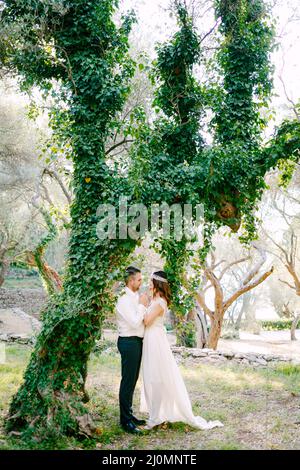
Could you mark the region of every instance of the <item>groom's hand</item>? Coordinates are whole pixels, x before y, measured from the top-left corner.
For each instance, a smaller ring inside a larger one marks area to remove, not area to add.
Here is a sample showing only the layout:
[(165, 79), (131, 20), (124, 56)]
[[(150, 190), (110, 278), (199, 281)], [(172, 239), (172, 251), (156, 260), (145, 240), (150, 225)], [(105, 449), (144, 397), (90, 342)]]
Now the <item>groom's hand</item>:
[(149, 303), (148, 296), (148, 295), (144, 293), (140, 295), (139, 299), (139, 303), (142, 304), (147, 307)]

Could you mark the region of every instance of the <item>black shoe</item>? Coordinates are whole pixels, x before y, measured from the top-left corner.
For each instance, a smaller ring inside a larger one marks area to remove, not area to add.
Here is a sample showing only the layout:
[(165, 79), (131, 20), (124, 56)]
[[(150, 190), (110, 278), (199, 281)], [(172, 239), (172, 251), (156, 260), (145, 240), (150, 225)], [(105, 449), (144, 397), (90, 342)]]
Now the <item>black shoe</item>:
[(141, 435), (144, 433), (139, 429), (138, 429), (132, 421), (129, 421), (129, 422), (125, 424), (121, 424), (122, 429), (126, 432), (129, 433), (134, 434)]
[(131, 421), (136, 425), (139, 426), (144, 425), (146, 424), (146, 420), (142, 419), (139, 419), (133, 416), (132, 417)]

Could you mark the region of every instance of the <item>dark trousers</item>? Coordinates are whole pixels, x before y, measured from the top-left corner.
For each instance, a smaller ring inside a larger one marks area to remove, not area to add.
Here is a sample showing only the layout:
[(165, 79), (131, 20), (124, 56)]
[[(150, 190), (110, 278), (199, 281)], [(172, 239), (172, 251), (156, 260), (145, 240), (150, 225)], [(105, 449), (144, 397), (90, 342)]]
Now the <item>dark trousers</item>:
[(121, 355), (121, 375), (122, 375), (119, 392), (120, 418), (120, 424), (127, 424), (132, 418), (132, 404), (134, 391), (139, 374), (141, 362), (143, 339), (135, 336), (130, 337), (118, 337), (118, 349)]

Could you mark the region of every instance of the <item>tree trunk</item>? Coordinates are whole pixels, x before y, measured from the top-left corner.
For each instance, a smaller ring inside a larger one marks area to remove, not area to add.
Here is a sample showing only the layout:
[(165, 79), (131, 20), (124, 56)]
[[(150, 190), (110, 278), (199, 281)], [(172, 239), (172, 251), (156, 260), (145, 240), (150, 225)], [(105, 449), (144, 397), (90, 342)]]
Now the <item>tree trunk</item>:
[(214, 320), (211, 320), (211, 325), (209, 333), (208, 342), (208, 347), (215, 350), (217, 349), (218, 342), (221, 335), (223, 319), (223, 316), (220, 315), (216, 316), (216, 311)]
[(293, 341), (297, 340), (295, 333), (295, 331), (300, 320), (300, 314), (293, 319), (293, 321), (291, 327), (290, 336), (291, 334), (291, 340)]
[(95, 184), (77, 184), (76, 196), (71, 208), (72, 223), (70, 236), (67, 267), (64, 279), (63, 289), (51, 295), (48, 304), (42, 313), (43, 325), (25, 373), (23, 383), (11, 402), (6, 430), (30, 431), (33, 427), (36, 433), (45, 433), (48, 428), (57, 433), (92, 436), (95, 428), (92, 417), (84, 404), (88, 399), (84, 388), (87, 371), (87, 362), (96, 342), (101, 336), (101, 327), (107, 311), (111, 310), (111, 297), (107, 295), (112, 285), (112, 275), (118, 266), (122, 266), (136, 244), (135, 240), (100, 240), (95, 236), (98, 219), (95, 214), (102, 197), (104, 176), (99, 170), (100, 161), (94, 157), (92, 161), (77, 149), (81, 159), (74, 162), (74, 180), (82, 179), (82, 161), (84, 159), (90, 173), (100, 175)]
[[(74, 198), (70, 211), (71, 218), (68, 256), (62, 289), (52, 293), (42, 315), (43, 325), (25, 373), (23, 383), (12, 400), (6, 425), (7, 431), (22, 431), (23, 435), (40, 435), (41, 439), (46, 439), (48, 429), (51, 437), (69, 434), (91, 436), (95, 429), (92, 417), (83, 403), (86, 399), (84, 384), (87, 371), (87, 362), (96, 340), (100, 338), (103, 319), (112, 308), (109, 292), (118, 269), (123, 266), (136, 245), (136, 239), (102, 239), (97, 231), (99, 205), (107, 203), (118, 205), (120, 195), (130, 192), (128, 182), (110, 169), (105, 158), (105, 144), (110, 123), (121, 110), (127, 95), (132, 66), (131, 62), (124, 59), (128, 50), (128, 44), (126, 38), (129, 33), (130, 25), (126, 23), (126, 28), (114, 29), (112, 19), (113, 5), (111, 1), (101, 3), (101, 13), (98, 1), (88, 2), (80, 1), (70, 3), (70, 9), (61, 17), (55, 15), (55, 25), (45, 17), (48, 34), (53, 33), (53, 47), (63, 63), (68, 57), (68, 74), (64, 69), (60, 71), (62, 83), (62, 97), (67, 101), (60, 114), (60, 103), (56, 103), (55, 113), (50, 113), (50, 122), (62, 146), (71, 141), (74, 170), (73, 178)], [(30, 21), (35, 22), (36, 8), (28, 3), (29, 29), (34, 41), (35, 26), (32, 30)], [(16, 10), (13, 4), (7, 8), (12, 17), (23, 18), (26, 12)], [(44, 69), (37, 54), (35, 65), (42, 75)], [(40, 77), (39, 84), (52, 78), (47, 69), (46, 77)], [(47, 245), (51, 232), (43, 239), (41, 248)], [(120, 77), (115, 75), (120, 60)], [(58, 65), (50, 70), (55, 72)], [(116, 46), (116, 56), (113, 55)]]
[[(85, 387), (85, 381), (87, 373), (87, 362), (97, 339), (101, 338), (101, 328), (105, 313), (109, 307), (106, 303), (107, 296), (107, 284), (100, 288), (102, 281), (94, 268), (94, 275), (91, 276), (91, 268), (87, 267), (86, 271), (81, 273), (80, 278), (73, 272), (69, 279), (64, 285), (64, 290), (51, 297), (47, 306), (42, 315), (43, 325), (24, 376), (24, 381), (10, 404), (9, 416), (6, 425), (7, 431), (15, 430), (26, 431), (34, 427), (36, 433), (45, 433), (47, 428), (56, 429), (58, 433), (88, 436), (92, 436), (96, 428), (92, 418), (84, 404), (89, 399)], [(102, 263), (108, 278), (110, 270), (107, 265), (108, 259)], [(88, 288), (89, 281), (93, 285), (98, 276), (98, 285), (93, 293), (93, 287)], [(96, 247), (93, 255), (96, 256)], [(114, 268), (113, 263), (109, 268)]]
[(250, 292), (246, 292), (243, 296), (241, 309), (240, 310), (238, 317), (234, 326), (235, 330), (238, 332), (240, 331), (242, 319), (245, 312), (247, 312), (247, 311), (249, 307), (251, 298), (251, 294)]
[(241, 323), (243, 315), (243, 308), (242, 308), (239, 313), (238, 317), (234, 325), (234, 330), (236, 333), (236, 334), (235, 338), (240, 338), (240, 333)]
[(2, 286), (5, 280), (6, 275), (10, 266), (10, 261), (6, 260), (8, 259), (3, 259), (1, 263), (0, 274), (0, 287)]
[(29, 266), (37, 268), (48, 294), (51, 294), (62, 289), (62, 281), (59, 275), (54, 268), (48, 265), (44, 259), (44, 255), (43, 250), (37, 249), (33, 252), (26, 252), (26, 261)]
[[(13, 399), (10, 406), (10, 415), (7, 422), (7, 430), (30, 428), (33, 423), (46, 426), (53, 426), (67, 434), (76, 429), (79, 434), (90, 435), (94, 429), (87, 411), (81, 403), (85, 400), (84, 384), (86, 372), (86, 367), (88, 356), (100, 327), (99, 316), (92, 316), (90, 310), (90, 318), (82, 311), (78, 317), (75, 313), (74, 318), (64, 318), (66, 298), (60, 297), (60, 304), (49, 306), (44, 315), (44, 324), (24, 377), (24, 382)], [(62, 316), (60, 321), (57, 316), (59, 310)], [(52, 313), (54, 320), (49, 319)]]
[(197, 348), (201, 348), (202, 349), (206, 347), (208, 338), (208, 331), (206, 319), (204, 314), (201, 309), (197, 309), (196, 314), (197, 337)]
[(248, 306), (248, 308), (245, 312), (245, 316), (243, 324), (243, 326), (245, 330), (250, 332), (253, 334), (259, 334), (261, 326), (260, 325), (256, 318), (256, 309), (254, 308), (255, 304), (251, 302), (250, 302)]

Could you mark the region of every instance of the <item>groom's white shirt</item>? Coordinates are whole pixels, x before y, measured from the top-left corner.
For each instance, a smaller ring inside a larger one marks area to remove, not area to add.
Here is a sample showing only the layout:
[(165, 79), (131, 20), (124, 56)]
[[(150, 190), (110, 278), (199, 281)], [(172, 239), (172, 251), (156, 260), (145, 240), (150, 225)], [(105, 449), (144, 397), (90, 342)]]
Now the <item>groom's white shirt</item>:
[(126, 286), (125, 289), (125, 293), (121, 296), (119, 298), (116, 305), (117, 317), (118, 334), (123, 337), (134, 336), (143, 337), (145, 328), (143, 323), (143, 319), (147, 309), (144, 305), (138, 303), (139, 301), (139, 292), (134, 292)]

